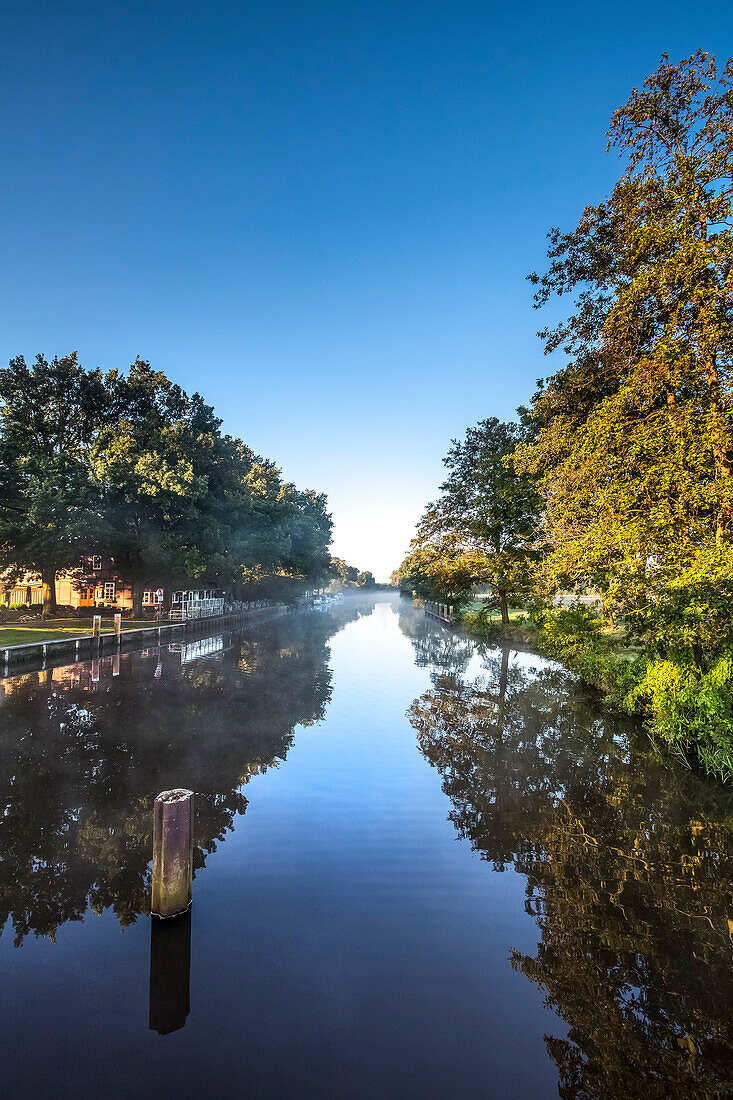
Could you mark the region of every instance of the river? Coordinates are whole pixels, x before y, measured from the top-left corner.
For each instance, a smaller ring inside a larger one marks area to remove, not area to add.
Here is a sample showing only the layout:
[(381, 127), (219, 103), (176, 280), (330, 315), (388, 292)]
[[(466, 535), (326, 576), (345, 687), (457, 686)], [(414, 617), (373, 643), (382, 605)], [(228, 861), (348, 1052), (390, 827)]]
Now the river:
[[(733, 794), (656, 754), (643, 733), (611, 716), (561, 668), (534, 655), (477, 644), (394, 597), (349, 597), (331, 609), (289, 615), (186, 646), (165, 647), (7, 678), (0, 691), (0, 951), (2, 1075), (4, 1095), (63, 1097), (369, 1097), (715, 1097), (733, 1095)], [(188, 786), (196, 791), (194, 903), (189, 917), (161, 927), (149, 917), (152, 802), (159, 790)]]

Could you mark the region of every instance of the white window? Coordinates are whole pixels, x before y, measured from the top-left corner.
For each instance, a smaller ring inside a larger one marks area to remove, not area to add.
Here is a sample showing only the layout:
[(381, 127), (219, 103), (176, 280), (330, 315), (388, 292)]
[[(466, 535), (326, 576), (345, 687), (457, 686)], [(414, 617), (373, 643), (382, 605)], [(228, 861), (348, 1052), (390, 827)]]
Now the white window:
[(143, 593), (143, 599), (142, 601), (143, 605), (149, 605), (153, 603), (153, 593), (149, 590), (145, 590)]
[(92, 558), (92, 566), (93, 570), (101, 570), (102, 566), (102, 559), (101, 555), (94, 555)]
[(115, 600), (115, 581), (104, 582), (104, 600)]
[(172, 598), (172, 603), (178, 603), (182, 602), (183, 592), (179, 591), (173, 593)]

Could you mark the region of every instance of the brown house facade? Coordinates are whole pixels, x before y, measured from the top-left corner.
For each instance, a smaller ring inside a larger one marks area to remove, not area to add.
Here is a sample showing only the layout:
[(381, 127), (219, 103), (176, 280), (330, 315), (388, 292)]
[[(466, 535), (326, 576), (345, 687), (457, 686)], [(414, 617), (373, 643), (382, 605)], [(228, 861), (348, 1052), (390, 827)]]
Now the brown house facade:
[[(131, 610), (133, 606), (132, 586), (120, 574), (112, 558), (95, 555), (87, 557), (80, 570), (74, 573), (60, 572), (55, 579), (56, 600), (57, 606), (75, 609), (113, 608), (119, 610)], [(43, 605), (43, 589), (41, 575), (28, 573), (16, 581), (13, 585), (5, 584), (0, 579), (0, 606), (24, 605), (30, 609), (39, 608)], [(170, 604), (172, 608), (179, 608), (191, 601), (199, 602), (212, 599), (219, 594), (217, 589), (202, 588), (194, 590), (177, 590), (170, 592)], [(163, 605), (165, 601), (165, 590), (161, 587), (143, 590), (142, 606), (144, 610), (151, 611)]]
[[(96, 555), (87, 558), (83, 573), (79, 576), (60, 572), (56, 578), (56, 602), (61, 607), (81, 608), (110, 607), (122, 610), (132, 608), (132, 588), (119, 574), (112, 559)], [(11, 585), (4, 585), (0, 598), (0, 602), (6, 606), (23, 604), (32, 608), (43, 604), (42, 581), (40, 575), (27, 574)], [(151, 593), (146, 593), (149, 599), (152, 603)]]

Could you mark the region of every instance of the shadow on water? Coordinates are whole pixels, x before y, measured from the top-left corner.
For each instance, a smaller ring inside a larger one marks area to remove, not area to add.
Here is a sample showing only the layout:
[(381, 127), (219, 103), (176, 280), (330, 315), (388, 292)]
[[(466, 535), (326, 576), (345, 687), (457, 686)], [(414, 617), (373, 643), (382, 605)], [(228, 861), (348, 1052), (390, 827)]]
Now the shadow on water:
[[(123, 927), (150, 911), (150, 868), (153, 800), (160, 790), (183, 785), (196, 790), (194, 867), (200, 871), (247, 805), (243, 789), (253, 775), (277, 766), (292, 745), (294, 727), (322, 720), (331, 695), (328, 638), (365, 610), (357, 602), (347, 601), (327, 613), (281, 617), (246, 633), (208, 638), (192, 643), (121, 655), (6, 679), (0, 689), (0, 895), (0, 931), (11, 919), (16, 947), (30, 934), (55, 938), (56, 930), (67, 921), (81, 921), (88, 908), (97, 913), (111, 907)], [(151, 987), (161, 988), (166, 954), (153, 929)], [(154, 1005), (167, 1003), (166, 994), (151, 999), (151, 1027)]]
[(151, 921), (149, 1012), (149, 1028), (165, 1036), (183, 1028), (190, 1011), (191, 918), (190, 907), (184, 914), (172, 920), (164, 920), (153, 916)]
[[(541, 935), (536, 956), (513, 953), (512, 966), (545, 991), (547, 1001), (569, 1026), (566, 1037), (545, 1036), (546, 1048), (557, 1066), (561, 1098), (656, 1097), (720, 1097), (733, 1095), (733, 795), (717, 784), (656, 757), (647, 738), (636, 729), (600, 712), (596, 703), (566, 673), (544, 661), (481, 645), (465, 650), (465, 640), (425, 621), (419, 613), (403, 609), (399, 625), (415, 647), (417, 661), (432, 668), (432, 688), (413, 702), (408, 715), (425, 759), (440, 773), (455, 830), (497, 871), (511, 866), (526, 879), (525, 910), (535, 918)], [(472, 654), (479, 654), (481, 669), (469, 665)]]

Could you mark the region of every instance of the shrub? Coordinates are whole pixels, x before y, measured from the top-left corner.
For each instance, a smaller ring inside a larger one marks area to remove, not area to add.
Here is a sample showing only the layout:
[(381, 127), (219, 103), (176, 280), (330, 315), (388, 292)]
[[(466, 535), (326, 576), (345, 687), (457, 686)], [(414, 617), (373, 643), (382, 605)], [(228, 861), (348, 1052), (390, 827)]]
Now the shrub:
[(678, 660), (646, 660), (639, 681), (626, 693), (625, 704), (630, 712), (641, 710), (649, 714), (651, 731), (675, 751), (687, 757), (693, 751), (705, 769), (724, 778), (733, 778), (733, 655), (728, 653), (718, 658), (706, 671), (692, 662), (684, 663)]
[(593, 608), (577, 603), (566, 609), (550, 608), (535, 609), (532, 613), (532, 618), (540, 630), (539, 643), (544, 653), (558, 660), (572, 663), (582, 656), (608, 654), (609, 645), (602, 636), (603, 623)]

